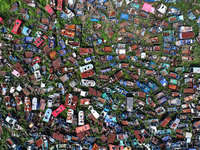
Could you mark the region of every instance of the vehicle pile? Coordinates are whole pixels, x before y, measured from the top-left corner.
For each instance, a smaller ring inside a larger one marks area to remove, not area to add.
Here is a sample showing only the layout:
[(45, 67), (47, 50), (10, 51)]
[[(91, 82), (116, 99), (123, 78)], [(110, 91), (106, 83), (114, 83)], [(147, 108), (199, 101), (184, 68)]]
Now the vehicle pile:
[[(11, 17), (0, 13), (0, 64), (1, 94), (0, 125), (1, 147), (5, 149), (50, 150), (122, 150), (140, 149), (157, 150), (200, 149), (200, 103), (199, 99), (200, 89), (200, 67), (191, 64), (198, 64), (200, 60), (195, 49), (200, 47), (200, 35), (197, 29), (200, 25), (200, 10), (189, 10), (185, 14), (179, 7), (180, 0), (125, 0), (118, 1), (96, 0), (48, 0), (44, 7), (44, 1), (28, 0), (22, 0), (11, 5), (10, 10)], [(198, 4), (193, 0), (192, 5)]]

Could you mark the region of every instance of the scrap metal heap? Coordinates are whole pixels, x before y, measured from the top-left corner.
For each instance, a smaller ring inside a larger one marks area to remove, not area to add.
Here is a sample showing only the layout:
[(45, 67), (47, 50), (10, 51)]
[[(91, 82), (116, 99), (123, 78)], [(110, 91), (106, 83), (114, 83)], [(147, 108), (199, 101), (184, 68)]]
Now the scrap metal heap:
[[(158, 0), (108, 0), (51, 0), (44, 6), (44, 0), (41, 4), (33, 0), (23, 0), (13, 4), (10, 8), (11, 18), (0, 13), (0, 77), (1, 81), (0, 88), (0, 100), (1, 104), (0, 115), (0, 122), (1, 148), (18, 150), (23, 149), (32, 150), (36, 149), (51, 150), (109, 150), (154, 149), (158, 150), (199, 149), (200, 145), (200, 104), (198, 100), (200, 91), (200, 67), (191, 64), (199, 64), (199, 59), (195, 50), (199, 48), (200, 38), (197, 29), (200, 24), (200, 10), (191, 10), (186, 12), (179, 7), (179, 3), (188, 3), (177, 0), (166, 0), (162, 2)], [(5, 132), (9, 132), (11, 136), (5, 138)], [(192, 5), (197, 6), (195, 0)]]

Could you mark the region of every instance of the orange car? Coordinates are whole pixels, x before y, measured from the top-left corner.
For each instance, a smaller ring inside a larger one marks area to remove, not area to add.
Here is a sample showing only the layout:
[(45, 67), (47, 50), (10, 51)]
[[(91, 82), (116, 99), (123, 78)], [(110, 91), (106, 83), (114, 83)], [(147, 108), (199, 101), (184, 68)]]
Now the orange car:
[(61, 34), (67, 37), (74, 38), (75, 34), (75, 32), (73, 31), (68, 30), (64, 29), (62, 29), (61, 32)]
[(84, 132), (91, 129), (90, 128), (89, 124), (88, 123), (87, 125), (86, 125), (79, 127), (76, 128), (76, 133), (79, 134), (79, 133)]

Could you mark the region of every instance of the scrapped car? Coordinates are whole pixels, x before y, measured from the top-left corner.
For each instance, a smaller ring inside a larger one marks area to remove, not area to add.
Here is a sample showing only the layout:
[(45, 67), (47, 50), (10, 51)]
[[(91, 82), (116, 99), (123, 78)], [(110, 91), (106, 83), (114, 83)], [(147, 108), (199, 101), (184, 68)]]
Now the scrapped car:
[(194, 33), (195, 32), (181, 32), (183, 33), (179, 33), (179, 39), (186, 39), (193, 38), (195, 36)]
[(91, 54), (93, 53), (93, 48), (79, 48), (79, 53), (80, 55)]
[(166, 6), (163, 4), (159, 4), (156, 8), (157, 11), (162, 14), (165, 14), (167, 10), (167, 6)]
[(54, 11), (49, 4), (44, 7), (44, 8), (49, 14), (53, 19), (54, 17), (55, 19), (56, 15)]
[(43, 121), (48, 122), (49, 122), (51, 116), (52, 110), (49, 108), (48, 108), (45, 113), (43, 120)]
[(34, 42), (37, 47), (39, 48), (43, 46), (45, 41), (43, 38), (40, 37)]
[(62, 35), (66, 37), (74, 38), (76, 32), (64, 29), (62, 29), (61, 32)]
[(129, 92), (123, 89), (116, 85), (114, 90), (119, 93), (125, 96), (129, 93)]
[(184, 40), (179, 40), (175, 42), (176, 47), (177, 46), (180, 46), (188, 44), (191, 44), (195, 42), (193, 39), (188, 39)]
[(57, 109), (52, 112), (52, 115), (55, 117), (57, 117), (60, 113), (66, 109), (62, 104), (57, 108)]
[(15, 23), (12, 30), (11, 31), (12, 33), (16, 34), (20, 33), (18, 32), (20, 27), (20, 26), (22, 23), (22, 21), (17, 19), (15, 22)]
[(161, 76), (157, 76), (159, 77), (156, 77), (158, 81), (163, 85), (161, 86), (166, 86), (168, 84), (167, 80), (163, 77)]
[(169, 7), (168, 12), (167, 10), (167, 14), (174, 15), (178, 16), (179, 14), (180, 16), (181, 12), (178, 8), (173, 7)]
[(78, 125), (80, 126), (84, 125), (84, 111), (79, 111), (78, 114)]
[(56, 42), (55, 37), (51, 36), (48, 37), (49, 40), (48, 44), (49, 48), (55, 48), (56, 46)]
[(66, 122), (68, 123), (72, 123), (73, 121), (74, 110), (73, 109), (69, 109), (67, 115)]
[(165, 0), (165, 3), (173, 3), (180, 2), (182, 0)]
[(38, 108), (37, 98), (35, 96), (32, 100), (32, 110), (37, 110)]
[(45, 32), (48, 30), (48, 26), (40, 23), (37, 27), (39, 29)]
[(71, 10), (65, 7), (65, 12), (62, 11), (60, 15), (61, 18), (65, 20), (72, 19), (75, 15)]
[(59, 42), (58, 42), (61, 48), (61, 49), (65, 49), (66, 47), (64, 40), (63, 41), (60, 37), (59, 39)]
[(79, 67), (81, 73), (86, 72), (93, 69), (94, 66), (91, 64), (86, 65), (81, 67)]
[(139, 15), (141, 17), (145, 19), (148, 19), (149, 17), (149, 13), (142, 11), (141, 11)]
[(179, 31), (180, 32), (192, 32), (193, 31), (193, 27), (187, 26), (180, 26)]
[(96, 83), (95, 82), (94, 80), (81, 79), (81, 83), (79, 83), (83, 86), (90, 87), (94, 87)]
[(180, 21), (184, 21), (184, 19), (183, 15), (179, 15), (181, 16), (172, 16), (168, 18), (169, 23), (174, 23)]
[(24, 102), (25, 103), (24, 110), (26, 112), (30, 112), (32, 110), (31, 105), (30, 98), (29, 97), (25, 97)]
[(22, 32), (25, 36), (29, 36), (31, 32), (31, 29), (24, 26), (22, 30)]

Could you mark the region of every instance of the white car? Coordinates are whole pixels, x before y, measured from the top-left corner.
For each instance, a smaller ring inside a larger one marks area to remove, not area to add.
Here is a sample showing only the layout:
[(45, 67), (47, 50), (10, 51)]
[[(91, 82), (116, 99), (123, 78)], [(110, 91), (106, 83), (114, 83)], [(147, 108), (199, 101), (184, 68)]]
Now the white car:
[(83, 124), (84, 126), (84, 112), (83, 111), (79, 111), (78, 116), (78, 125), (82, 126)]
[(162, 14), (165, 14), (167, 10), (167, 6), (163, 5), (165, 4), (161, 4), (157, 6), (157, 11)]
[(15, 87), (12, 86), (10, 89), (10, 92), (11, 94), (15, 92)]
[(14, 124), (18, 121), (17, 120), (8, 116), (6, 118), (6, 122), (8, 122), (8, 123), (13, 125)]
[(122, 55), (126, 54), (126, 49), (116, 49), (116, 54)]
[(94, 80), (81, 79), (81, 85), (83, 86), (90, 87), (94, 87), (96, 83)]
[(179, 29), (180, 32), (192, 32), (193, 31), (193, 27), (187, 26), (181, 26)]
[(37, 81), (41, 80), (42, 79), (41, 74), (39, 70), (38, 70), (34, 72), (34, 75)]
[(47, 107), (53, 107), (53, 103), (54, 95), (50, 95), (48, 96)]
[(17, 121), (17, 120), (8, 116), (6, 118), (6, 122), (7, 122), (12, 125), (12, 129), (14, 129), (14, 126)]
[(32, 102), (32, 110), (37, 110), (37, 98), (35, 97), (33, 97)]
[(81, 90), (80, 95), (81, 96), (86, 97), (88, 94), (88, 92), (84, 91)]
[(96, 118), (94, 119), (98, 119), (100, 117), (99, 113), (95, 110), (94, 109), (92, 105), (89, 105), (88, 110), (92, 112), (90, 113)]
[(93, 65), (91, 64), (86, 65), (81, 67), (79, 67), (81, 73), (88, 71), (93, 69)]
[(69, 109), (67, 115), (66, 123), (67, 122), (68, 123), (72, 123), (73, 121), (73, 117), (74, 113), (73, 109)]

